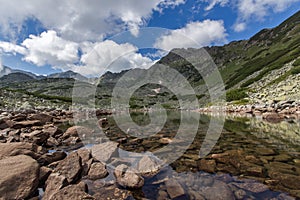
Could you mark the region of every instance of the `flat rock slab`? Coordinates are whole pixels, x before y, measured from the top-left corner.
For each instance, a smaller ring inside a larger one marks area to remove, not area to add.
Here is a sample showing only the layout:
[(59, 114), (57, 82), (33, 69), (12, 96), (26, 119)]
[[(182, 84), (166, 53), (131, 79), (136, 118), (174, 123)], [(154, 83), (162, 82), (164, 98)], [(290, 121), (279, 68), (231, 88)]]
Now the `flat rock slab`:
[(92, 156), (97, 160), (105, 163), (110, 160), (111, 157), (115, 157), (118, 156), (118, 143), (112, 142), (104, 142), (106, 143), (97, 144), (99, 145), (94, 145), (91, 150), (92, 150)]
[(15, 142), (17, 143), (0, 143), (0, 159), (2, 159), (9, 156), (22, 155), (29, 155), (34, 154), (35, 146), (31, 143)]
[(0, 160), (0, 192), (1, 198), (6, 199), (25, 199), (33, 195), (36, 190), (38, 186), (39, 178), (39, 164), (35, 160), (28, 156), (22, 155), (14, 156), (6, 158)]

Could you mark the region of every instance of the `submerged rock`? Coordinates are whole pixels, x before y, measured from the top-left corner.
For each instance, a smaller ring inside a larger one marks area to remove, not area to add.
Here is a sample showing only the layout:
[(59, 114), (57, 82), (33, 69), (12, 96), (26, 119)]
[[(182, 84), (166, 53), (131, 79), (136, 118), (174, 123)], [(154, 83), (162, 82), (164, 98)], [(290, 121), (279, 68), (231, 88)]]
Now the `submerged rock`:
[(118, 143), (112, 142), (104, 142), (106, 143), (97, 144), (99, 145), (94, 145), (91, 150), (92, 152), (92, 156), (97, 160), (105, 163), (109, 161), (113, 156), (118, 156)]
[(144, 179), (140, 176), (136, 170), (127, 166), (123, 164), (121, 164), (115, 168), (114, 173), (115, 176), (118, 184), (126, 188), (135, 188), (133, 189), (141, 188), (144, 184)]
[(181, 185), (180, 184), (180, 183), (175, 180), (167, 180), (169, 181), (165, 181), (167, 182), (165, 183), (168, 194), (171, 198), (171, 199), (180, 198), (184, 198), (185, 194), (185, 192)]

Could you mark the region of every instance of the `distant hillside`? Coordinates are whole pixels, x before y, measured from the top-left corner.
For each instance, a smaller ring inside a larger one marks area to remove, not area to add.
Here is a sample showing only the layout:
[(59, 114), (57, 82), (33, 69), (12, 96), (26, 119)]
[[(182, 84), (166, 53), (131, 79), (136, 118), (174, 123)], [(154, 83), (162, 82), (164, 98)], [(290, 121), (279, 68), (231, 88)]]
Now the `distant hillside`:
[[(299, 97), (300, 93), (299, 85), (300, 81), (298, 76), (300, 59), (300, 11), (275, 28), (271, 29), (264, 29), (249, 39), (250, 40), (235, 41), (223, 46), (214, 46), (205, 48), (217, 65), (223, 78), (229, 96), (228, 100), (238, 100), (249, 96), (251, 102), (265, 102), (274, 99), (287, 99)], [(166, 64), (177, 70), (187, 78), (194, 85), (204, 84), (200, 75), (187, 61), (179, 57), (176, 52), (190, 56), (197, 56), (199, 50), (195, 49), (175, 49), (158, 62)], [(284, 87), (287, 83), (289, 87)], [(269, 88), (271, 92), (267, 92)], [(264, 94), (260, 93), (264, 90)], [(246, 93), (249, 95), (244, 95)]]
[(82, 81), (87, 81), (88, 79), (89, 78), (85, 77), (78, 73), (74, 72), (70, 70), (69, 71), (58, 73), (51, 74), (46, 77), (51, 78), (71, 78)]
[(16, 69), (12, 69), (12, 68), (6, 66), (2, 66), (0, 69), (1, 69), (0, 72), (0, 77), (2, 77), (9, 74), (14, 73), (22, 73), (27, 75), (35, 79), (41, 79), (45, 77), (43, 76), (39, 76), (34, 74), (30, 72), (25, 71)]
[(0, 82), (1, 84), (5, 84), (6, 86), (6, 84), (17, 83), (29, 81), (36, 80), (33, 77), (23, 73), (17, 72), (13, 73), (11, 73), (0, 78)]

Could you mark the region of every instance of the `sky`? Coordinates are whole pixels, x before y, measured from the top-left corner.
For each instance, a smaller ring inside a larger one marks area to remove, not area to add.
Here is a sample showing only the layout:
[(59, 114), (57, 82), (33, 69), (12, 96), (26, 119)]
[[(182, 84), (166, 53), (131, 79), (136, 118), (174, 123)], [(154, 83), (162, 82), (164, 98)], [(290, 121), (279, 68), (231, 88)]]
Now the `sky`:
[(98, 76), (108, 71), (116, 72), (132, 68), (148, 68), (173, 48), (200, 48), (204, 46), (223, 45), (236, 40), (248, 39), (262, 29), (275, 27), (300, 9), (300, 0), (126, 0), (115, 0), (111, 1), (103, 0), (42, 0), (29, 0), (25, 1), (13, 0), (0, 0), (0, 71), (3, 65), (43, 75), (70, 70), (80, 73), (86, 76)]

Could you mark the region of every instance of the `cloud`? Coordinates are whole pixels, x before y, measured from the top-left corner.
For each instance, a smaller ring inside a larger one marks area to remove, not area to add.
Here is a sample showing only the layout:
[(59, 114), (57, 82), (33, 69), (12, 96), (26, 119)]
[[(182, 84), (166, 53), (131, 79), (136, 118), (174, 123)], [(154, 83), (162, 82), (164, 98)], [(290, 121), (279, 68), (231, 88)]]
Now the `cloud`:
[(239, 0), (237, 5), (239, 10), (240, 18), (243, 20), (247, 20), (250, 18), (257, 18), (261, 20), (262, 19), (266, 16), (270, 14), (270, 11), (275, 12), (281, 12), (285, 10), (293, 4), (291, 3), (300, 2), (299, 0)]
[(209, 10), (213, 9), (216, 5), (225, 6), (230, 6), (238, 11), (238, 17), (234, 26), (234, 30), (237, 32), (240, 32), (246, 29), (247, 24), (250, 20), (253, 21), (259, 21), (264, 20), (266, 16), (270, 15), (272, 12), (276, 13), (284, 11), (292, 5), (293, 3), (300, 2), (300, 0), (235, 0), (231, 1), (227, 0), (202, 0), (202, 2), (206, 2), (210, 4), (205, 8), (205, 10)]
[(20, 44), (22, 45), (16, 45), (12, 43), (0, 41), (0, 52), (16, 54), (16, 53), (21, 54), (26, 62), (30, 62), (38, 66), (50, 65), (56, 69), (60, 69), (64, 71), (71, 70), (78, 72), (85, 75), (90, 75), (94, 76), (103, 74), (107, 70), (117, 72), (125, 69), (138, 68), (148, 68), (155, 63), (151, 59), (140, 54), (137, 47), (129, 43), (119, 44), (111, 40), (107, 40), (100, 42), (86, 42), (78, 43), (62, 39), (55, 31), (50, 30), (42, 33), (38, 36), (31, 35)]
[(17, 53), (22, 54), (26, 54), (27, 50), (23, 47), (22, 46), (11, 43), (10, 42), (0, 41), (0, 52), (9, 53), (15, 54)]
[(61, 66), (69, 63), (73, 63), (79, 60), (78, 54), (78, 50), (79, 46), (77, 43), (60, 38), (55, 31), (51, 30), (44, 32), (39, 36), (30, 35), (29, 37), (23, 41), (21, 45), (27, 49), (27, 53), (20, 53), (25, 55), (23, 59), (28, 62), (34, 63), (38, 66), (42, 66), (48, 64), (54, 66)]
[(189, 23), (183, 28), (170, 31), (166, 34), (157, 39), (154, 45), (155, 48), (166, 50), (170, 50), (174, 48), (185, 48), (192, 47), (197, 48), (220, 42), (221, 43), (226, 41), (226, 36), (227, 36), (223, 21), (221, 20), (217, 21), (211, 20), (207, 20), (200, 22), (198, 21)]
[(208, 11), (212, 9), (217, 5), (219, 4), (219, 5), (223, 7), (229, 3), (229, 0), (203, 0), (201, 1), (207, 2), (210, 4), (206, 7), (205, 8), (206, 11)]
[[(62, 38), (73, 41), (80, 42), (87, 40), (99, 41), (106, 35), (115, 33), (125, 29), (136, 28), (144, 25), (151, 16), (154, 10), (161, 11), (166, 8), (176, 6), (185, 3), (185, 0), (153, 0), (149, 1), (131, 0), (126, 1), (120, 0), (109, 1), (105, 0), (88, 0), (90, 1), (75, 0), (71, 1), (67, 0), (43, 0), (43, 2), (36, 0), (18, 1), (20, 0), (0, 0), (0, 26), (3, 33), (11, 37), (20, 31), (23, 22), (29, 18), (37, 19), (48, 30), (55, 30)], [(135, 35), (137, 35), (139, 31), (135, 30), (131, 32)]]
[(87, 75), (99, 75), (103, 74), (107, 70), (114, 72), (118, 72), (122, 70), (134, 68), (148, 68), (155, 62), (148, 58), (141, 55), (138, 51), (137, 47), (129, 43), (119, 44), (111, 40), (106, 40), (106, 41), (95, 43), (85, 43), (81, 46), (84, 53), (81, 58), (82, 66), (73, 66), (71, 70)]
[(233, 28), (234, 28), (234, 31), (237, 32), (241, 32), (245, 30), (246, 28), (246, 23), (242, 22), (240, 23), (236, 23)]

